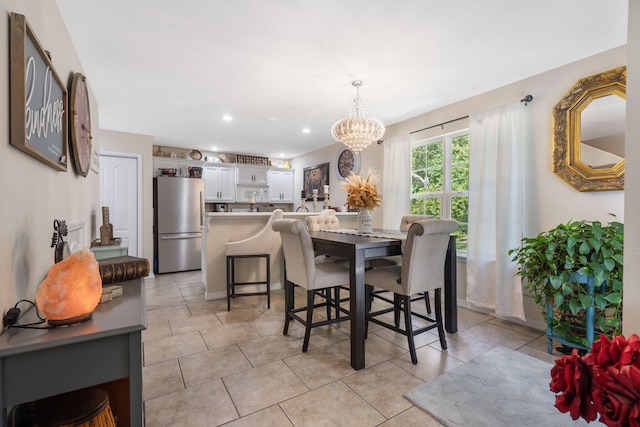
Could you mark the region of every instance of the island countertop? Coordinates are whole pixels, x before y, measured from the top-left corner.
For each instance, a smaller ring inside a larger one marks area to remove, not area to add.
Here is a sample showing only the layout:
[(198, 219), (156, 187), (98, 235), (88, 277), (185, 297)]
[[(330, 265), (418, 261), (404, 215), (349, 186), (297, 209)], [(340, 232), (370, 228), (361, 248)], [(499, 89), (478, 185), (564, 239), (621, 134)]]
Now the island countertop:
[[(204, 217), (219, 218), (260, 218), (269, 217), (272, 212), (205, 212)], [(321, 213), (319, 212), (284, 212), (284, 217), (294, 218), (298, 218), (302, 219), (307, 216), (318, 215)], [(340, 217), (345, 216), (351, 216), (356, 217), (358, 212), (336, 212), (336, 216)]]

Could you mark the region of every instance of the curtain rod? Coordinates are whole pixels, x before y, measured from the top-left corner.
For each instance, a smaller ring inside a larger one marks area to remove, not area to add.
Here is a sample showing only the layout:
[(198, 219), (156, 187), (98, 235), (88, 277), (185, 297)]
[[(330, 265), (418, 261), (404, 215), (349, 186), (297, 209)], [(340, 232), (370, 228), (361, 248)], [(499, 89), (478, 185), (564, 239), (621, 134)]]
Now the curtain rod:
[[(418, 130), (412, 131), (408, 134), (412, 134), (420, 132), (440, 126), (442, 127), (446, 124), (448, 124), (461, 120), (465, 119), (469, 117), (469, 115), (457, 118), (424, 128)], [(524, 102), (524, 105), (527, 106), (529, 102), (533, 101), (533, 96), (531, 95), (526, 95), (522, 100), (521, 98), (520, 102)], [(383, 144), (383, 140), (380, 140), (376, 142), (379, 144)]]

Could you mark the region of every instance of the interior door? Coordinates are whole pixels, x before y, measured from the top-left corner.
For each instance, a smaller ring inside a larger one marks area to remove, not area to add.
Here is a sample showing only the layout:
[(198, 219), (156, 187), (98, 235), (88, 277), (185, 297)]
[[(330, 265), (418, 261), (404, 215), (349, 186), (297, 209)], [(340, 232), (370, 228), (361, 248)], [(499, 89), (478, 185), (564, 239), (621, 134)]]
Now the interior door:
[(113, 226), (114, 238), (122, 238), (127, 240), (128, 254), (132, 256), (139, 256), (138, 227), (138, 219), (139, 215), (138, 208), (139, 189), (138, 180), (138, 159), (134, 157), (128, 157), (124, 154), (120, 155), (110, 155), (100, 154), (101, 206), (109, 206), (110, 221)]

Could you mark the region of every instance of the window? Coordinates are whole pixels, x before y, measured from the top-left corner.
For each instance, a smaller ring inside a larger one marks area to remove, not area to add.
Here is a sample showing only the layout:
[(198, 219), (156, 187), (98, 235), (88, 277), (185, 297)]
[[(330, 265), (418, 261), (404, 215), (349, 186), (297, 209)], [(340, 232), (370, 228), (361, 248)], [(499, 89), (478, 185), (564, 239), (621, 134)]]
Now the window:
[(450, 218), (458, 221), (459, 225), (457, 244), (457, 250), (466, 252), (468, 231), (468, 200), (469, 166), (469, 132), (466, 130), (412, 143), (412, 174), (410, 210), (411, 214), (430, 215), (440, 218)]

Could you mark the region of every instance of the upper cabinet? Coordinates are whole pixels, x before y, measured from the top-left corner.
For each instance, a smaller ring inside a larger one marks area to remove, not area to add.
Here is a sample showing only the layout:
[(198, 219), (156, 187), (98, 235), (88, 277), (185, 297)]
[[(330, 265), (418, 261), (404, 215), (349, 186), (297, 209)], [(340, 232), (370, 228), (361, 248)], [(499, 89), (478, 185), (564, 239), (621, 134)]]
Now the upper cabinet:
[(291, 169), (277, 170), (279, 169), (272, 169), (268, 172), (269, 182), (269, 201), (274, 202), (294, 203), (294, 171)]
[(242, 185), (268, 185), (268, 172), (270, 168), (266, 166), (248, 165), (242, 164), (237, 164), (237, 184)]
[(227, 164), (216, 164), (215, 166), (209, 165), (203, 167), (203, 177), (205, 181), (205, 202), (216, 202), (220, 201), (231, 202), (235, 202), (236, 173), (235, 166)]

